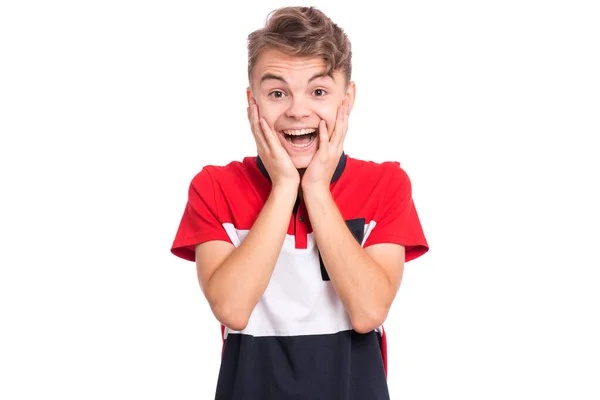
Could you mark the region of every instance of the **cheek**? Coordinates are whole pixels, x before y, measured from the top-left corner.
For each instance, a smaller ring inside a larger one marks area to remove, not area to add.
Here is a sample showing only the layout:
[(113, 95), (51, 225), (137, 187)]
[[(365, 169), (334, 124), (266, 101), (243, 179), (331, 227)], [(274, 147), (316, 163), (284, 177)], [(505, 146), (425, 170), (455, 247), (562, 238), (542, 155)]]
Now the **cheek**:
[(336, 118), (336, 110), (326, 110), (322, 109), (320, 113), (319, 117), (321, 120), (325, 120), (328, 132), (331, 133), (333, 130), (335, 126)]
[(333, 131), (337, 118), (337, 114), (339, 107), (342, 103), (343, 99), (337, 99), (337, 97), (334, 101), (328, 102), (325, 104), (321, 104), (317, 113), (320, 119), (325, 120), (329, 134)]
[(259, 113), (260, 117), (264, 118), (270, 127), (273, 128), (274, 124), (281, 114), (278, 106), (272, 103), (266, 102), (260, 102), (256, 101), (259, 109)]

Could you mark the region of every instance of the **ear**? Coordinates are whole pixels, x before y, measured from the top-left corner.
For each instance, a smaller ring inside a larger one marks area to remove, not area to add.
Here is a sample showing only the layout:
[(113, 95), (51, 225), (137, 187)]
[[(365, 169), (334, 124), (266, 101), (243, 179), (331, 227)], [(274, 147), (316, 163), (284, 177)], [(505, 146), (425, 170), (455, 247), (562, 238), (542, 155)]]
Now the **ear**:
[(250, 105), (250, 100), (253, 96), (252, 91), (250, 87), (247, 87), (246, 92), (248, 105)]
[(248, 121), (251, 122), (250, 111), (250, 100), (253, 96), (252, 97), (252, 92), (250, 87), (247, 87), (246, 92), (248, 105), (247, 112)]
[(346, 90), (346, 92), (345, 99), (348, 101), (349, 105), (349, 111), (351, 111), (353, 107), (356, 96), (356, 85), (354, 81), (350, 81)]

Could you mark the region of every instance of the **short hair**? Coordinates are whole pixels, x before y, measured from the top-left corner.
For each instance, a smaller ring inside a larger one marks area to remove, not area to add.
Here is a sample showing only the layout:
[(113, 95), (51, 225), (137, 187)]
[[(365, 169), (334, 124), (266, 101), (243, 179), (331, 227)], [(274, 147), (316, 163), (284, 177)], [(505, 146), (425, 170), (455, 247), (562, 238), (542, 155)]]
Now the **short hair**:
[(334, 71), (340, 70), (344, 72), (346, 79), (346, 83), (350, 82), (352, 69), (351, 60), (351, 44), (345, 32), (321, 11), (313, 7), (284, 7), (271, 12), (268, 16), (264, 27), (251, 33), (248, 37), (248, 75), (249, 79), (263, 49), (274, 49), (289, 55), (303, 57), (321, 57), (326, 65), (325, 73), (331, 76)]

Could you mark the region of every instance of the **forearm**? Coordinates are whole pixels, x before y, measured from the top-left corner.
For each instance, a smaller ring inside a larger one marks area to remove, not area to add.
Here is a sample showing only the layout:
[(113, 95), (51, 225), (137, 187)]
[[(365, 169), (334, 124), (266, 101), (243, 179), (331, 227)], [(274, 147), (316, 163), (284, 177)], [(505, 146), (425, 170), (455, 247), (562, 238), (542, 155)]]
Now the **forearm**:
[(360, 332), (367, 332), (380, 325), (386, 317), (394, 296), (394, 287), (383, 270), (369, 256), (353, 236), (347, 226), (334, 201), (328, 188), (321, 190), (304, 190), (304, 197), (317, 244), (331, 281), (352, 322), (354, 329)]
[(251, 229), (245, 239), (225, 260), (216, 270), (207, 283), (205, 293), (213, 311), (221, 322), (229, 322), (229, 326), (233, 329), (240, 330), (245, 327), (254, 308), (263, 294), (268, 284), (284, 242), (297, 193), (297, 187), (274, 187)]

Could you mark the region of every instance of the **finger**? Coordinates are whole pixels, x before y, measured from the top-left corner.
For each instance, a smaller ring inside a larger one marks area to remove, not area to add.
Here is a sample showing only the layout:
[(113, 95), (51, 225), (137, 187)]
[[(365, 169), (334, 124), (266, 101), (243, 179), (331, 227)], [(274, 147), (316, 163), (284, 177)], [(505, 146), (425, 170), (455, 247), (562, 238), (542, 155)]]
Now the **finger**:
[(278, 148), (283, 147), (282, 146), (275, 134), (270, 128), (268, 124), (264, 118), (260, 118), (260, 124), (263, 134), (264, 132), (264, 137), (267, 144), (271, 150), (274, 150)]
[(329, 151), (329, 136), (327, 130), (326, 122), (322, 119), (319, 123), (318, 135), (319, 141), (319, 147), (317, 151), (322, 151), (326, 153)]
[(332, 147), (339, 147), (343, 141), (347, 128), (347, 123), (346, 102), (344, 101), (340, 106), (337, 113), (336, 120), (333, 132), (330, 140)]
[(255, 141), (257, 145), (257, 149), (260, 153), (268, 148), (268, 146), (264, 136), (262, 129), (259, 122), (258, 108), (255, 103), (251, 103), (249, 108), (251, 128)]
[(350, 111), (350, 105), (346, 102), (344, 113), (343, 121), (343, 125), (344, 129), (343, 128), (343, 133), (340, 138), (339, 144), (338, 144), (340, 148), (343, 147), (343, 144), (345, 140), (348, 130), (348, 123)]

